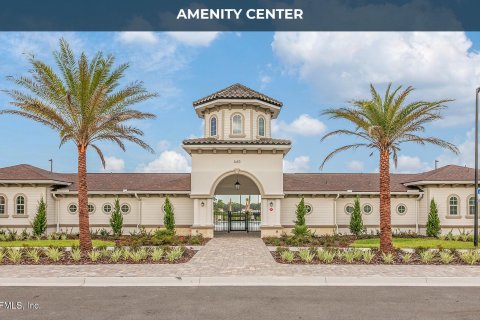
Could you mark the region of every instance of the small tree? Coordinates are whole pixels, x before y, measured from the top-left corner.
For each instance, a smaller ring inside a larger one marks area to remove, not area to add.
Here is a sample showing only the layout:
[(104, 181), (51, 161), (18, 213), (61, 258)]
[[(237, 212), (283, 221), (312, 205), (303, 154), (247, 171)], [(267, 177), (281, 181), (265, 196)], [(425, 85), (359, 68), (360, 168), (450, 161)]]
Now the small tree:
[(427, 236), (433, 237), (437, 237), (440, 235), (441, 231), (440, 219), (439, 219), (437, 206), (435, 201), (436, 200), (432, 199), (430, 204), (430, 208), (428, 216), (426, 231)]
[(294, 221), (295, 225), (293, 230), (293, 234), (296, 236), (306, 236), (310, 234), (310, 232), (306, 224), (305, 220), (306, 210), (305, 206), (304, 197), (302, 197), (299, 203), (296, 208), (296, 220)]
[(117, 197), (114, 203), (114, 209), (110, 218), (110, 225), (115, 236), (120, 236), (122, 235), (123, 221), (123, 216), (121, 212), (120, 203), (119, 199)]
[(174, 211), (168, 196), (168, 194), (165, 199), (164, 210), (164, 225), (167, 231), (173, 234), (175, 233), (175, 224)]
[(357, 196), (354, 203), (354, 208), (352, 213), (350, 217), (350, 223), (349, 228), (351, 233), (357, 236), (361, 234), (364, 230), (363, 220), (362, 218), (360, 200), (358, 196)]
[(43, 198), (43, 196), (38, 203), (37, 209), (37, 213), (32, 223), (31, 223), (33, 231), (34, 236), (41, 236), (45, 233), (47, 228), (46, 209), (46, 204)]

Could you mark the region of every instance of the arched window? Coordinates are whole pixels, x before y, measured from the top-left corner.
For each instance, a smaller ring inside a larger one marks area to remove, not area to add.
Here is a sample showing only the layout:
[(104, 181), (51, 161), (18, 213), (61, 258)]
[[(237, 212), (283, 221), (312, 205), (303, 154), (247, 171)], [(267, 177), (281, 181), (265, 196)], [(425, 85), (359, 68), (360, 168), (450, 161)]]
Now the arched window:
[(448, 198), (448, 214), (452, 216), (456, 216), (459, 215), (459, 200), (458, 196), (454, 195), (453, 195)]
[(15, 214), (20, 215), (22, 215), (26, 213), (26, 207), (25, 196), (23, 195), (17, 195), (15, 199)]
[(239, 114), (234, 114), (232, 118), (232, 134), (235, 135), (239, 135), (243, 133), (242, 116)]
[(475, 214), (475, 198), (476, 197), (473, 196), (469, 197), (468, 202), (468, 214), (472, 216)]
[(265, 119), (263, 117), (259, 117), (258, 122), (258, 136), (263, 137), (265, 136)]
[(6, 197), (2, 195), (0, 195), (0, 215), (5, 215), (6, 213)]
[(210, 119), (210, 136), (216, 136), (217, 134), (217, 118), (216, 116), (212, 116)]

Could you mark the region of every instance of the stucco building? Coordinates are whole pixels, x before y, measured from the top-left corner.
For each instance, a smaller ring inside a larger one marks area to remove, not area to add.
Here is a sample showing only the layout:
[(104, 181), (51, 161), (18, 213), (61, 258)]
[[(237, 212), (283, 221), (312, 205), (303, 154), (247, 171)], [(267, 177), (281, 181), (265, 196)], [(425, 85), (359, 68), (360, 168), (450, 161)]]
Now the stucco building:
[[(271, 121), (278, 116), (282, 108), (281, 102), (237, 83), (194, 102), (194, 110), (204, 122), (204, 138), (183, 140), (183, 147), (191, 157), (192, 173), (88, 173), (90, 225), (92, 229), (109, 229), (109, 220), (115, 197), (120, 199), (126, 232), (141, 227), (158, 228), (163, 226), (163, 207), (167, 194), (173, 203), (178, 234), (201, 234), (211, 238), (216, 231), (233, 231), (238, 229), (261, 232), (261, 236), (277, 236), (292, 229), (295, 218), (295, 206), (303, 195), (308, 208), (307, 223), (317, 233), (347, 232), (354, 198), (360, 196), (364, 223), (369, 230), (379, 230), (379, 176), (375, 173), (283, 173), (283, 160), (291, 147), (291, 141), (273, 138), (271, 134)], [(392, 204), (392, 224), (394, 229), (424, 233), (431, 198), (437, 202), (443, 232), (471, 229), (473, 223), (474, 201), (474, 169), (450, 165), (428, 172), (416, 174), (391, 174)], [(22, 164), (0, 169), (0, 228), (29, 228), (36, 212), (38, 201), (43, 197), (47, 203), (48, 231), (78, 230), (77, 186), (75, 173), (55, 173), (28, 165)], [(239, 204), (235, 210), (231, 200)]]

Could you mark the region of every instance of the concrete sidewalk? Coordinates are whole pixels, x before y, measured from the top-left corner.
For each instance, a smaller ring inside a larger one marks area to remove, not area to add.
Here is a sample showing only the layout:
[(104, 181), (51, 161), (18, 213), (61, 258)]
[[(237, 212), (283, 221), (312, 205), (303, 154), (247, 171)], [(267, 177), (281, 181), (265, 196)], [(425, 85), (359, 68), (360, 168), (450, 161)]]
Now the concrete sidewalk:
[(480, 277), (393, 277), (389, 276), (383, 277), (342, 277), (302, 276), (298, 277), (294, 276), (288, 277), (262, 276), (239, 276), (235, 277), (60, 277), (38, 278), (34, 277), (26, 278), (0, 278), (0, 287), (28, 286), (33, 287), (123, 287), (127, 286), (138, 287), (166, 287), (175, 286), (194, 287), (217, 286), (363, 286), (395, 286), (410, 287), (417, 286), (428, 287), (432, 286), (453, 287), (480, 287)]

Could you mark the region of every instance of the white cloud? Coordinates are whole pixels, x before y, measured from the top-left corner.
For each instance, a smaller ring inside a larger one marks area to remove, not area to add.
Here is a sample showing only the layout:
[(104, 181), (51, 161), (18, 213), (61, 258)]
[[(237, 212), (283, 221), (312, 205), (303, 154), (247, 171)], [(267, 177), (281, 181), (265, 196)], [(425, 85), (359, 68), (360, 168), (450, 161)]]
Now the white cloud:
[(412, 85), (418, 89), (413, 95), (416, 100), (455, 99), (447, 112), (448, 118), (439, 124), (446, 126), (457, 125), (470, 121), (472, 113), (471, 106), (476, 84), (480, 82), (480, 53), (472, 50), (472, 43), (465, 33), (459, 32), (404, 32), (302, 32), (294, 33), (283, 32), (275, 34), (272, 46), (273, 50), (283, 63), (285, 71), (298, 75), (301, 79), (310, 84), (326, 103), (337, 103), (370, 96), (368, 84), (383, 85), (392, 81), (396, 85)]
[(179, 31), (175, 32), (168, 32), (169, 37), (170, 36), (179, 42), (191, 46), (208, 46), (219, 36), (220, 32), (188, 32)]
[(308, 156), (298, 156), (300, 157), (296, 157), (293, 161), (283, 160), (283, 168), (284, 172), (294, 173), (303, 172), (308, 172), (310, 159)]
[(474, 167), (475, 163), (474, 164), (475, 132), (473, 128), (466, 133), (463, 141), (457, 144), (460, 154), (456, 155), (449, 151), (445, 150), (437, 159), (439, 162), (439, 166), (443, 166), (451, 164), (454, 164), (462, 166)]
[(187, 157), (175, 151), (163, 151), (158, 158), (146, 164), (142, 164), (137, 167), (137, 172), (173, 172), (171, 173), (180, 172), (191, 172), (191, 167), (187, 158)]
[(147, 44), (151, 44), (150, 45), (158, 43), (159, 40), (157, 36), (154, 32), (146, 31), (142, 32), (138, 31), (128, 31), (126, 32), (120, 32), (118, 35), (118, 41), (125, 43)]
[(112, 156), (110, 157), (105, 157), (105, 167), (103, 170), (103, 171), (110, 172), (123, 172), (125, 168), (125, 161), (122, 159)]
[(415, 173), (428, 171), (432, 169), (432, 166), (426, 162), (423, 162), (420, 158), (416, 156), (401, 155), (398, 157), (397, 168), (394, 167), (393, 162), (391, 165), (391, 171), (397, 173)]
[(363, 171), (365, 166), (364, 162), (359, 161), (355, 160), (352, 160), (348, 162), (346, 166), (349, 171), (356, 172), (361, 172)]
[(319, 120), (307, 114), (302, 114), (296, 119), (290, 123), (284, 121), (280, 121), (276, 120), (272, 121), (272, 129), (273, 133), (282, 136), (287, 137), (292, 135), (311, 136), (316, 136), (324, 134), (326, 130), (325, 124)]
[(166, 140), (161, 140), (157, 145), (159, 151), (163, 151), (167, 150), (170, 146), (170, 142)]

